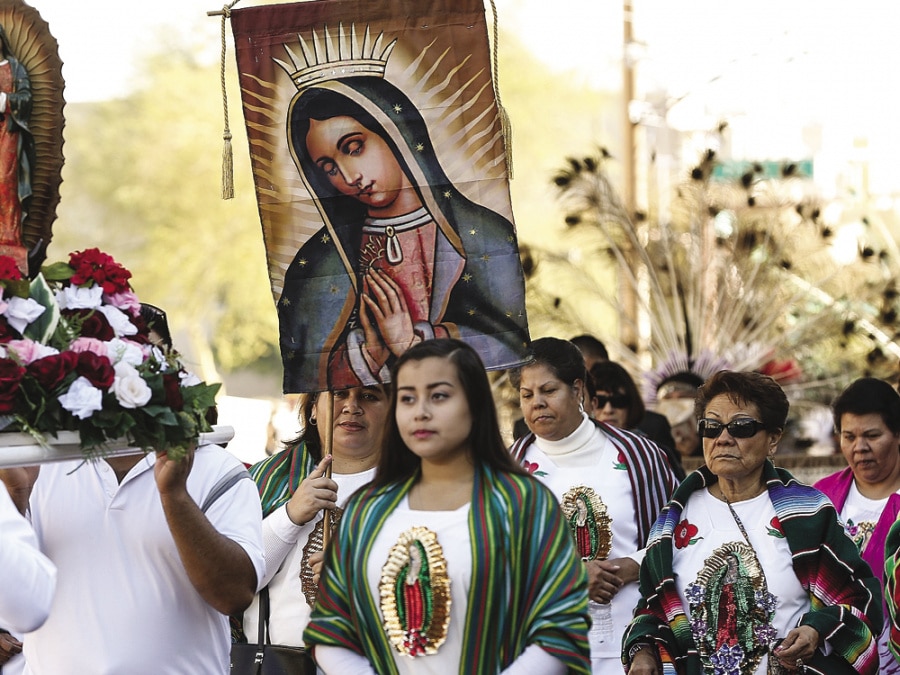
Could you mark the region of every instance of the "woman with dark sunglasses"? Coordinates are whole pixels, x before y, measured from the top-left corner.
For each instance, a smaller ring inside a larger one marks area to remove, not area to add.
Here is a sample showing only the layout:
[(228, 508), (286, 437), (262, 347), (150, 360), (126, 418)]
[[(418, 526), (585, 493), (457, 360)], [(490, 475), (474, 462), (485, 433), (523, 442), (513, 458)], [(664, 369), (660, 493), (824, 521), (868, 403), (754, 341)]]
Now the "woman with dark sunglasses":
[(760, 374), (723, 371), (713, 376), (699, 389), (695, 405), (706, 464), (681, 483), (654, 526), (640, 574), (641, 599), (623, 642), (623, 659), (630, 675), (656, 675), (662, 673), (739, 673), (746, 675), (788, 672), (876, 675), (879, 666), (876, 640), (883, 623), (880, 584), (843, 530), (832, 503), (820, 491), (798, 482), (787, 472), (771, 464), (790, 408), (783, 390), (772, 378)]
[(675, 450), (675, 445), (670, 426), (665, 417), (651, 411), (647, 411), (636, 384), (626, 369), (618, 363), (612, 361), (596, 362), (590, 367), (586, 387), (594, 419), (617, 428), (628, 430), (650, 439), (664, 451), (673, 473), (679, 482), (686, 477), (679, 454)]
[(582, 353), (570, 341), (545, 337), (531, 343), (528, 363), (510, 375), (518, 390), (523, 414), (531, 432), (517, 441), (511, 451), (516, 459), (556, 495), (588, 575), (592, 625), (589, 635), (593, 675), (622, 674), (619, 656), (622, 636), (639, 597), (637, 579), (643, 552), (652, 524), (677, 483), (663, 452), (653, 442), (641, 436), (591, 419), (584, 408), (587, 373)]

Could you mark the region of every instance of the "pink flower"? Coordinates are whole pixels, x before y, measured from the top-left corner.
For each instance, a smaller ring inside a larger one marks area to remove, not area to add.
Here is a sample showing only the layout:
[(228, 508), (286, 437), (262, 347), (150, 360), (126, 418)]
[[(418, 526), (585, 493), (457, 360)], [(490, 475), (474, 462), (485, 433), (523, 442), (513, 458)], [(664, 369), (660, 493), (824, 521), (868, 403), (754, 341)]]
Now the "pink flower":
[(27, 365), (39, 359), (59, 353), (56, 349), (28, 339), (22, 339), (18, 340), (12, 340), (7, 343), (7, 348), (9, 352), (13, 352), (23, 365)]
[(141, 304), (136, 294), (131, 289), (114, 294), (105, 296), (106, 301), (111, 305), (121, 310), (126, 311), (135, 316), (139, 315)]
[(107, 346), (105, 342), (96, 338), (86, 337), (78, 337), (69, 345), (68, 350), (76, 353), (87, 352), (91, 352), (99, 356), (108, 357)]

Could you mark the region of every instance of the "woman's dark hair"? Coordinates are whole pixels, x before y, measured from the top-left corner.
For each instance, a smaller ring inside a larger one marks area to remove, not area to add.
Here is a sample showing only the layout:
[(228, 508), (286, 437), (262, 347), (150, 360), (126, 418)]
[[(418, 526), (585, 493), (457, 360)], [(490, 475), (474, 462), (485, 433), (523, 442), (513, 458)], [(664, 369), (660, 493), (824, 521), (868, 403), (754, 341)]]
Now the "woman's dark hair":
[(587, 373), (584, 358), (580, 350), (570, 341), (552, 337), (548, 337), (534, 340), (531, 344), (526, 354), (527, 363), (523, 366), (510, 372), (510, 380), (517, 389), (521, 382), (521, 370), (530, 366), (543, 365), (553, 372), (555, 377), (569, 386), (573, 386), (576, 380), (587, 381)]
[(841, 417), (847, 413), (858, 415), (876, 414), (880, 415), (885, 425), (894, 434), (900, 433), (900, 394), (887, 382), (875, 378), (865, 377), (856, 380), (843, 390), (832, 403), (834, 427), (837, 432), (841, 432)]
[(384, 485), (405, 480), (419, 470), (420, 459), (407, 447), (400, 434), (396, 419), (397, 397), (397, 376), (404, 365), (412, 361), (420, 361), (433, 357), (446, 359), (454, 365), (472, 417), (472, 425), (468, 441), (474, 463), (488, 466), (496, 471), (527, 475), (508, 452), (500, 432), (496, 409), (490, 384), (483, 363), (475, 350), (463, 341), (452, 339), (426, 340), (408, 349), (396, 362), (391, 370), (391, 380), (393, 384), (390, 406), (374, 485)]
[(699, 389), (695, 402), (695, 415), (698, 420), (704, 417), (708, 405), (713, 398), (725, 394), (732, 402), (756, 405), (759, 412), (760, 421), (768, 432), (779, 432), (784, 429), (789, 409), (789, 403), (781, 386), (771, 377), (754, 372), (720, 371), (708, 379)]
[(645, 413), (645, 406), (633, 378), (620, 364), (610, 361), (594, 363), (589, 372), (588, 392), (592, 399), (600, 389), (613, 394), (624, 393), (628, 399), (628, 412), (626, 422), (626, 429), (633, 429), (638, 425)]
[(285, 441), (283, 445), (285, 449), (292, 449), (297, 447), (305, 440), (307, 449), (316, 464), (322, 459), (322, 448), (316, 425), (312, 423), (312, 412), (315, 407), (319, 393), (303, 394), (298, 405), (298, 418), (301, 424), (302, 430), (297, 436)]

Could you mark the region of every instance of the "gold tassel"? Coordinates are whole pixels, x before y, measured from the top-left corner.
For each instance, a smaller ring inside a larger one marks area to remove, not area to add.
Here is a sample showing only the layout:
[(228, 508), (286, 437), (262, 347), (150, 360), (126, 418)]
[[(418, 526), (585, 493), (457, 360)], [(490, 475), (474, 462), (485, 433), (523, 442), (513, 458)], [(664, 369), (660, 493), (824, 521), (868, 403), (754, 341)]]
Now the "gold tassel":
[[(224, 120), (222, 166), (222, 199), (225, 200), (234, 198), (232, 137), (230, 130), (225, 73), (226, 45), (226, 21), (230, 17), (231, 9), (240, 0), (235, 0), (228, 5), (225, 5), (221, 13), (221, 57), (220, 76), (223, 104)], [(208, 11), (208, 15), (219, 14), (219, 12), (213, 13)]]
[(233, 170), (233, 155), (231, 139), (232, 137), (231, 133), (226, 129), (223, 135), (224, 143), (222, 161), (222, 200), (234, 199)]
[(492, 74), (492, 81), (497, 103), (503, 139), (508, 178), (511, 180), (513, 176), (512, 134), (511, 123), (507, 113), (501, 102), (499, 89), (498, 72), (499, 70), (497, 54), (499, 37), (498, 32), (498, 19), (496, 6), (494, 0), (490, 0), (493, 17)]

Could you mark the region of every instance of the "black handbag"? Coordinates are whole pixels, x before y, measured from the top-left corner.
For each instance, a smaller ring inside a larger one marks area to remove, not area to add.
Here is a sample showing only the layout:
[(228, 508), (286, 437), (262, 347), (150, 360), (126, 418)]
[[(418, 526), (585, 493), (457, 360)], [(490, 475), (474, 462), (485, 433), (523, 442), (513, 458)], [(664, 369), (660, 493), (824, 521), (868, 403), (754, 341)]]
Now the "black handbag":
[(231, 666), (230, 671), (232, 675), (316, 675), (316, 667), (312, 659), (304, 648), (269, 644), (268, 634), (269, 600), (268, 586), (260, 591), (258, 640), (257, 644), (245, 643), (233, 643), (231, 649)]

